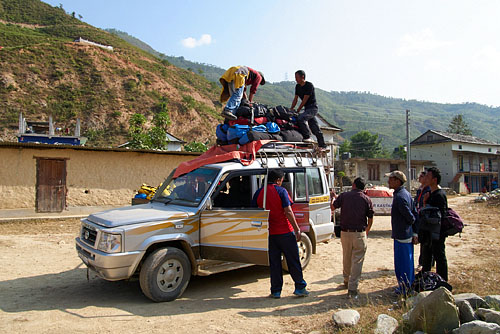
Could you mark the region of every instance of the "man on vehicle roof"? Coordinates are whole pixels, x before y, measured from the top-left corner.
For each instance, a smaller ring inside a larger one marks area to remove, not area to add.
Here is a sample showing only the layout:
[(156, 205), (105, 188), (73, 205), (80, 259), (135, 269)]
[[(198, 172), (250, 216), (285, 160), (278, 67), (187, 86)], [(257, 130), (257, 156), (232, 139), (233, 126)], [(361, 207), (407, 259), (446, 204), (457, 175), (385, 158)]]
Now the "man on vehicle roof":
[(316, 136), (320, 149), (326, 149), (326, 146), (323, 134), (319, 126), (316, 116), (318, 113), (318, 107), (315, 95), (314, 87), (312, 83), (305, 80), (306, 74), (302, 69), (295, 72), (295, 79), (297, 83), (295, 90), (295, 96), (290, 109), (294, 110), (299, 98), (301, 99), (301, 103), (297, 109), (297, 112), (300, 112), (303, 107), (305, 111), (299, 115), (297, 122), (299, 128), (299, 132), (302, 134), (304, 142), (314, 142), (310, 137), (312, 132)]
[(249, 101), (250, 100), (251, 103), (259, 85), (264, 85), (265, 81), (262, 73), (259, 72), (246, 66), (233, 66), (224, 73), (219, 80), (222, 86), (220, 98), (221, 103), (227, 102), (222, 112), (222, 115), (229, 120), (233, 120), (237, 119), (235, 114), (244, 96), (246, 97), (245, 89), (247, 85), (251, 85)]

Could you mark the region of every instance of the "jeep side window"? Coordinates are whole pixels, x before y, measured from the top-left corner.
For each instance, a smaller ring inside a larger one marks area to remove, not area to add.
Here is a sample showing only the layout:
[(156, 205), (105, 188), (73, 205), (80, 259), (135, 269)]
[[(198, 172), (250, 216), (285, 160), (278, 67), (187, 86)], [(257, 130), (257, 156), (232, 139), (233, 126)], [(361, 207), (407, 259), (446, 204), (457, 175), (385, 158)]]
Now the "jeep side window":
[(295, 173), (294, 174), (294, 179), (295, 197), (295, 201), (306, 200), (306, 188), (305, 173), (303, 172), (297, 172)]
[(228, 176), (227, 178), (220, 188), (214, 198), (213, 205), (214, 207), (227, 208), (251, 208), (252, 194), (251, 175), (244, 175), (238, 174), (236, 175)]
[(308, 168), (307, 170), (306, 168), (307, 182), (309, 196), (315, 196), (324, 195), (323, 184), (321, 177), (321, 175), (318, 168)]

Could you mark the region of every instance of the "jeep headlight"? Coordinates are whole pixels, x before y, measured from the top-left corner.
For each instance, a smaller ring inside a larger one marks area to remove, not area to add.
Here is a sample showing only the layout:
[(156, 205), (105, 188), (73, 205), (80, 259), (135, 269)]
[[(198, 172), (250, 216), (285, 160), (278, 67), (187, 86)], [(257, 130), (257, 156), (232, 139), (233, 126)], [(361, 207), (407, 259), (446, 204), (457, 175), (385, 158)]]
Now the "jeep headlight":
[(122, 238), (121, 234), (113, 234), (105, 232), (102, 232), (101, 235), (97, 249), (104, 252), (111, 253), (116, 253), (121, 252), (122, 246)]

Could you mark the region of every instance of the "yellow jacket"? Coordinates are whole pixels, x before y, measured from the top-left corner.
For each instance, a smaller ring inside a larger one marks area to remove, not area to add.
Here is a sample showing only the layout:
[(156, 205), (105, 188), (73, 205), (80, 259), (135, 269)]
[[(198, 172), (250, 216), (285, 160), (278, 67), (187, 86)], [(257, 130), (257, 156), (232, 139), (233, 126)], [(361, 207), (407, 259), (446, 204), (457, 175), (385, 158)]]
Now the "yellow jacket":
[[(245, 85), (245, 81), (248, 74), (248, 69), (241, 66), (233, 66), (224, 73), (219, 80), (222, 85), (222, 91), (220, 97), (220, 102), (223, 103), (228, 100), (230, 96), (229, 92), (228, 83), (234, 81), (235, 89), (238, 89)], [(243, 71), (238, 71), (241, 67)]]

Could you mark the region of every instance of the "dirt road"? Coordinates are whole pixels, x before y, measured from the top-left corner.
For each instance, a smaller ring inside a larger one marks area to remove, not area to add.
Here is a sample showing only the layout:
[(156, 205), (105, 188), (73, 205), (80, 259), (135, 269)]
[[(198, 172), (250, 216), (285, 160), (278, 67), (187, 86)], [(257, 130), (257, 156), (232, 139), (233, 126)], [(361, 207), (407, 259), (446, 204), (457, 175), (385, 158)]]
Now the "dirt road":
[[(291, 278), (286, 276), (282, 298), (278, 300), (268, 299), (269, 289), (268, 269), (264, 267), (252, 267), (205, 277), (193, 277), (183, 297), (171, 303), (151, 303), (141, 292), (138, 281), (108, 282), (91, 275), (87, 282), (87, 271), (75, 253), (74, 240), (79, 228), (78, 220), (54, 222), (0, 224), (0, 332), (7, 333), (145, 333), (156, 332), (185, 333), (306, 333), (315, 328), (322, 328), (322, 324), (314, 323), (321, 317), (340, 307), (348, 307), (351, 303), (345, 296), (346, 291), (337, 289), (342, 280), (341, 269), (341, 247), (338, 239), (333, 239), (329, 243), (318, 245), (318, 254), (314, 255), (304, 275), (312, 295), (306, 298), (296, 298), (292, 296), (293, 286)], [(367, 257), (365, 261), (360, 292), (373, 303), (390, 295), (396, 283), (393, 272), (393, 242), (390, 236), (390, 217), (375, 217), (374, 228), (369, 236)], [(479, 232), (479, 224), (471, 224), (462, 238), (452, 237), (447, 240), (447, 250), (451, 273), (472, 253), (472, 240)], [(450, 200), (451, 207), (460, 203), (461, 208), (466, 207), (473, 197), (460, 197)]]

